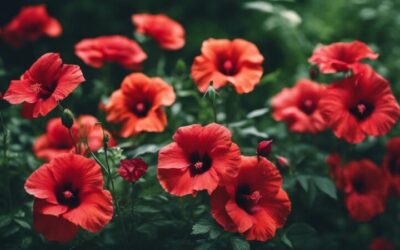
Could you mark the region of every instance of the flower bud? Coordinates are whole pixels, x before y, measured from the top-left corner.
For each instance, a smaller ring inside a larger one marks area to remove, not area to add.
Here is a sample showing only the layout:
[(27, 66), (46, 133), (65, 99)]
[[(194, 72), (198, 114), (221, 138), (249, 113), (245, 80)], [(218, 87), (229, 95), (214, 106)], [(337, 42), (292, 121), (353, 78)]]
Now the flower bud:
[(120, 162), (120, 166), (118, 170), (118, 173), (123, 179), (132, 183), (134, 183), (147, 171), (148, 167), (148, 166), (145, 161), (140, 158), (132, 158), (134, 159), (129, 159), (121, 160)]
[(183, 61), (185, 60), (179, 59), (176, 64), (176, 71), (178, 75), (182, 75), (186, 73), (187, 67), (185, 62)]
[(257, 147), (257, 156), (267, 157), (269, 154), (272, 148), (273, 139), (269, 140), (265, 140), (260, 142)]
[(311, 80), (315, 80), (319, 75), (319, 71), (317, 67), (315, 66), (311, 66), (309, 69), (309, 76)]
[(277, 156), (276, 158), (276, 162), (277, 166), (284, 169), (289, 168), (290, 164), (289, 160), (285, 157), (281, 156)]
[(213, 103), (215, 103), (215, 101), (217, 93), (214, 87), (212, 86), (213, 82), (211, 81), (209, 86), (207, 90), (204, 95), (205, 97)]
[(71, 110), (67, 109), (64, 109), (63, 113), (61, 118), (63, 126), (64, 126), (69, 129), (72, 128), (74, 121), (74, 116)]

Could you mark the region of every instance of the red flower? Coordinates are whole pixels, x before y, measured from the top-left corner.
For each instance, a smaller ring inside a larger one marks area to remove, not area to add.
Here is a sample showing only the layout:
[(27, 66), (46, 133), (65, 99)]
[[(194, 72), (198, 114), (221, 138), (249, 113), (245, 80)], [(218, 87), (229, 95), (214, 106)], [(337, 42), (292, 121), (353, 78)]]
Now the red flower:
[(71, 240), (76, 233), (79, 227), (94, 233), (100, 230), (111, 220), (113, 213), (113, 207), (112, 198), (109, 192), (103, 189), (103, 177), (99, 166), (93, 159), (89, 159), (79, 155), (69, 154), (65, 154), (41, 166), (28, 178), (25, 184), (25, 191), (35, 197), (33, 209), (34, 215), (33, 225), (36, 230), (45, 236), (46, 240), (64, 242)]
[(119, 132), (122, 137), (127, 137), (135, 135), (141, 132), (161, 132), (165, 129), (167, 122), (166, 114), (163, 109), (163, 106), (171, 106), (175, 101), (175, 94), (172, 86), (168, 84), (158, 77), (150, 78), (141, 73), (134, 73), (127, 76), (123, 81), (120, 89), (116, 90), (111, 96), (108, 104), (105, 108), (107, 115), (107, 121), (123, 125)]
[(383, 163), (383, 170), (389, 182), (390, 188), (390, 194), (397, 196), (400, 196), (400, 137), (396, 137), (398, 138), (394, 138), (390, 139), (387, 145), (387, 150)]
[(378, 237), (380, 238), (375, 238), (371, 243), (369, 247), (369, 250), (395, 250), (395, 248), (392, 243), (385, 239), (386, 238)]
[(245, 235), (247, 240), (254, 240), (265, 241), (274, 237), (277, 229), (283, 226), (291, 210), (291, 203), (287, 194), (282, 188), (282, 178), (275, 166), (265, 158), (250, 157), (242, 156), (239, 174), (236, 179), (224, 187), (220, 186), (211, 196), (211, 205), (212, 215), (219, 224), (223, 226), (225, 230), (233, 232), (238, 232)]
[(16, 47), (21, 46), (24, 42), (29, 41), (34, 41), (38, 39), (42, 36), (46, 35), (50, 37), (55, 37), (60, 36), (62, 32), (62, 28), (60, 24), (56, 19), (49, 16), (46, 9), (45, 5), (39, 5), (37, 6), (33, 6), (23, 7), (17, 16), (8, 24), (2, 30), (1, 34), (5, 42), (11, 45)]
[(22, 75), (20, 80), (12, 80), (9, 87), (2, 98), (12, 104), (18, 104), (23, 103), (22, 115), (26, 118), (36, 118), (40, 116), (45, 116), (57, 106), (57, 103), (65, 98), (81, 83), (85, 80), (79, 66), (63, 64), (61, 59), (58, 53), (46, 53), (41, 57)]
[(364, 140), (365, 135), (378, 136), (386, 135), (396, 122), (400, 115), (400, 109), (387, 81), (368, 66), (359, 67), (359, 73), (355, 75), (339, 81), (329, 86), (322, 97), (319, 103), (319, 108), (322, 115), (325, 120), (332, 129), (337, 137), (345, 139), (348, 143), (358, 143)]
[(159, 153), (158, 162), (158, 178), (161, 185), (166, 191), (174, 195), (181, 196), (189, 194), (195, 195), (198, 191), (207, 190), (210, 195), (216, 189), (219, 184), (224, 183), (237, 176), (240, 159), (240, 151), (238, 146), (231, 141), (231, 132), (226, 128), (218, 124), (213, 123), (203, 127), (197, 124), (179, 128), (173, 136), (174, 142), (162, 148)]
[(123, 36), (117, 35), (113, 35), (111, 36), (103, 36), (96, 38), (85, 39), (75, 45), (75, 54), (86, 63), (86, 64), (95, 68), (99, 68), (103, 66), (105, 62), (116, 62), (127, 69), (131, 70), (140, 68), (142, 62), (147, 58), (146, 54), (135, 41), (129, 39)]
[(334, 43), (330, 45), (326, 46), (320, 46), (314, 50), (313, 54), (308, 60), (310, 63), (318, 65), (321, 72), (324, 73), (335, 73), (341, 71), (353, 70), (354, 66), (358, 64), (361, 60), (366, 58), (371, 59), (376, 59), (379, 55), (371, 50), (367, 45), (359, 41), (355, 41), (346, 43), (342, 42)]
[(145, 161), (140, 158), (136, 158), (132, 159), (129, 159), (121, 160), (119, 169), (118, 170), (119, 175), (124, 179), (130, 182), (134, 183), (140, 179), (143, 174), (147, 171), (148, 167), (148, 166)]
[(345, 194), (345, 203), (351, 217), (358, 222), (366, 222), (384, 211), (387, 194), (387, 183), (384, 175), (381, 169), (377, 167), (374, 163), (368, 160), (362, 160), (360, 161), (353, 161), (345, 164), (342, 170), (343, 184), (343, 190)]
[[(49, 161), (65, 153), (71, 152), (75, 152), (75, 147), (68, 130), (65, 126), (63, 126), (60, 118), (53, 118), (47, 123), (46, 134), (39, 136), (36, 140), (33, 146), (33, 150), (36, 156), (47, 161)], [(74, 123), (71, 129), (73, 135), (74, 141), (80, 144), (81, 153), (87, 153), (85, 149), (87, 147), (82, 143), (86, 141), (91, 151), (95, 152), (103, 146), (103, 132), (101, 126), (94, 125), (99, 121), (95, 117), (88, 115), (82, 115)], [(110, 138), (108, 145), (112, 147), (116, 145), (116, 142), (106, 130), (105, 132)]]
[(263, 72), (262, 63), (264, 59), (255, 45), (242, 39), (236, 39), (232, 41), (224, 39), (210, 39), (203, 42), (201, 50), (202, 54), (196, 57), (191, 69), (191, 76), (197, 85), (199, 90), (204, 93), (208, 88), (210, 81), (215, 89), (219, 89), (229, 83), (233, 85), (237, 93), (241, 94), (251, 92), (261, 79)]
[(318, 105), (323, 94), (326, 88), (325, 86), (309, 80), (304, 79), (298, 81), (294, 87), (290, 88), (284, 88), (282, 91), (272, 98), (273, 118), (278, 121), (285, 121), (291, 131), (303, 133), (316, 133), (326, 129), (326, 123), (322, 117), (320, 112), (318, 109)]
[(160, 47), (166, 50), (176, 50), (180, 49), (184, 46), (185, 42), (185, 31), (181, 24), (162, 14), (153, 15), (149, 14), (133, 14), (132, 17), (132, 21), (136, 28), (136, 32), (146, 35), (156, 40)]

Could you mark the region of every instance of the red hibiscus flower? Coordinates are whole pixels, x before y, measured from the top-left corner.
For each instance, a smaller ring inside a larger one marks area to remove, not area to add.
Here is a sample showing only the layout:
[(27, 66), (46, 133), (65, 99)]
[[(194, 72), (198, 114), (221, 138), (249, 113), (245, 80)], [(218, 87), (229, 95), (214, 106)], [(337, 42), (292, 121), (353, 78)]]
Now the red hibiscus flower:
[(166, 114), (163, 109), (163, 106), (171, 106), (175, 101), (175, 94), (172, 86), (166, 83), (159, 77), (150, 78), (141, 73), (134, 73), (127, 76), (123, 81), (120, 88), (114, 92), (105, 108), (107, 115), (107, 121), (123, 125), (119, 132), (122, 137), (127, 137), (135, 135), (141, 132), (161, 132), (165, 129), (167, 122)]
[(345, 193), (345, 203), (351, 217), (358, 222), (364, 222), (369, 220), (381, 213), (383, 213), (387, 196), (387, 181), (381, 169), (377, 167), (374, 163), (368, 160), (362, 160), (360, 161), (353, 161), (344, 165), (342, 169), (343, 192)]
[(324, 85), (308, 80), (302, 79), (304, 80), (299, 80), (293, 88), (284, 88), (282, 91), (272, 98), (273, 118), (278, 121), (285, 121), (291, 131), (295, 132), (306, 133), (304, 132), (313, 133), (320, 132), (326, 128), (326, 123), (322, 117), (318, 109), (318, 105), (326, 87)]
[(359, 41), (354, 41), (348, 43), (340, 42), (336, 43), (326, 46), (320, 46), (314, 50), (313, 54), (308, 60), (310, 63), (318, 65), (321, 72), (324, 73), (335, 73), (341, 71), (353, 70), (354, 66), (358, 64), (362, 59), (376, 59), (379, 55), (371, 50), (367, 45)]
[(20, 46), (26, 41), (34, 41), (38, 39), (42, 36), (46, 35), (50, 37), (55, 37), (60, 36), (62, 32), (62, 28), (60, 24), (56, 19), (49, 16), (46, 9), (45, 5), (40, 5), (36, 6), (32, 6), (24, 7), (16, 17), (8, 24), (3, 28), (1, 35), (4, 41), (9, 44), (16, 47)]
[(189, 194), (195, 195), (198, 191), (207, 190), (210, 195), (216, 189), (218, 185), (226, 182), (237, 176), (240, 159), (240, 151), (238, 146), (231, 141), (232, 134), (228, 129), (218, 124), (213, 123), (203, 127), (197, 124), (179, 128), (176, 132), (173, 137), (174, 142), (162, 148), (159, 153), (158, 162), (158, 178), (161, 185), (166, 191), (174, 195), (181, 196)]
[(118, 170), (119, 175), (124, 179), (130, 182), (134, 183), (138, 180), (139, 180), (142, 175), (147, 171), (148, 167), (148, 166), (145, 161), (140, 158), (135, 158), (133, 159), (129, 159), (121, 160), (119, 169)]
[(391, 195), (400, 196), (400, 138), (398, 137), (390, 139), (387, 145), (387, 150), (383, 163), (383, 169), (386, 176), (389, 182), (390, 188), (390, 193)]
[(355, 144), (364, 140), (365, 135), (378, 136), (386, 135), (400, 116), (400, 109), (387, 81), (373, 70), (370, 66), (360, 66), (357, 74), (334, 83), (327, 88), (319, 103), (319, 108), (322, 115), (325, 120), (332, 129), (337, 137), (345, 139), (347, 142)]
[(47, 240), (54, 241), (65, 242), (71, 240), (76, 233), (79, 227), (94, 233), (103, 228), (111, 219), (113, 215), (113, 207), (112, 198), (109, 192), (103, 189), (104, 182), (100, 167), (93, 159), (89, 159), (79, 155), (69, 154), (65, 154), (41, 166), (28, 178), (25, 184), (25, 191), (35, 197), (33, 209), (34, 214), (33, 223), (34, 228), (39, 232), (44, 235)]
[(196, 57), (191, 69), (191, 76), (197, 85), (199, 90), (204, 93), (208, 88), (211, 81), (214, 88), (218, 89), (229, 83), (233, 85), (237, 93), (241, 94), (250, 92), (254, 89), (255, 85), (259, 83), (263, 73), (262, 63), (264, 59), (255, 45), (242, 39), (236, 39), (232, 41), (224, 39), (210, 39), (203, 42), (201, 50), (202, 54)]
[[(103, 132), (101, 126), (95, 125), (98, 121), (95, 117), (88, 115), (82, 115), (74, 123), (71, 129), (74, 140), (73, 142), (67, 128), (63, 126), (60, 118), (51, 119), (47, 124), (46, 133), (37, 138), (33, 146), (33, 150), (36, 156), (47, 161), (49, 161), (65, 153), (71, 152), (75, 152), (75, 146), (74, 142), (79, 144), (82, 155), (86, 153), (86, 145), (83, 145), (83, 142), (87, 142), (89, 148), (93, 153), (103, 147)], [(115, 146), (116, 142), (106, 130), (105, 132), (109, 137), (109, 146)]]
[(212, 215), (219, 224), (223, 226), (225, 230), (233, 232), (238, 232), (245, 235), (247, 240), (252, 240), (265, 241), (274, 237), (277, 229), (283, 226), (291, 210), (291, 203), (287, 194), (282, 188), (282, 178), (275, 166), (265, 158), (250, 157), (242, 156), (240, 167), (239, 174), (232, 182), (223, 187), (221, 185), (211, 196), (211, 207)]
[(369, 247), (369, 250), (395, 250), (395, 248), (392, 243), (385, 239), (386, 238), (378, 237), (380, 238), (375, 238), (371, 243)]
[(129, 70), (138, 69), (141, 67), (141, 63), (147, 58), (146, 54), (135, 41), (129, 39), (123, 36), (117, 35), (113, 35), (111, 36), (104, 36), (96, 38), (85, 39), (75, 45), (75, 54), (86, 63), (86, 64), (95, 68), (99, 68), (103, 66), (105, 62), (115, 62)]
[(36, 118), (40, 116), (45, 116), (57, 106), (58, 102), (65, 98), (81, 83), (85, 80), (79, 66), (77, 65), (68, 65), (63, 63), (58, 53), (47, 53), (42, 56), (22, 75), (20, 80), (12, 80), (9, 87), (2, 98), (12, 104), (18, 104), (23, 103), (22, 115), (26, 118)]
[(184, 46), (185, 42), (185, 31), (181, 24), (162, 14), (153, 15), (149, 14), (133, 14), (132, 17), (132, 21), (136, 28), (136, 32), (146, 35), (156, 40), (160, 47), (166, 50), (176, 50), (180, 49)]

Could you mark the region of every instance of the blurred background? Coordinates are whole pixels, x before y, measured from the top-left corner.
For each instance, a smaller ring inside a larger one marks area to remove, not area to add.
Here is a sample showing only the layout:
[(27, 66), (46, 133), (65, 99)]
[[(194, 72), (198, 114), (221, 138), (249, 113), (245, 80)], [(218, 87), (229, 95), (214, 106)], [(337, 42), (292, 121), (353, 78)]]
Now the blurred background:
[[(239, 96), (228, 90), (222, 93), (219, 102), (220, 120), (234, 131), (234, 139), (241, 147), (244, 154), (253, 154), (258, 141), (267, 138), (273, 138), (275, 142), (273, 152), (288, 157), (295, 173), (284, 172), (285, 184), (293, 203), (293, 211), (287, 224), (288, 229), (279, 234), (276, 240), (265, 244), (251, 243), (252, 249), (291, 249), (281, 235), (289, 235), (293, 249), (367, 249), (373, 237), (384, 236), (400, 247), (400, 202), (390, 199), (385, 214), (360, 225), (349, 218), (341, 196), (336, 200), (312, 185), (305, 191), (298, 183), (299, 176), (318, 177), (328, 179), (325, 158), (331, 151), (339, 151), (348, 160), (366, 157), (378, 163), (383, 159), (387, 138), (400, 135), (399, 124), (395, 126), (390, 134), (383, 138), (370, 138), (362, 144), (351, 146), (335, 138), (330, 131), (314, 136), (289, 133), (284, 124), (275, 122), (271, 117), (269, 109), (269, 99), (284, 87), (293, 85), (298, 79), (309, 78), (310, 65), (307, 61), (316, 45), (343, 41), (362, 40), (381, 56), (370, 64), (388, 80), (397, 99), (400, 95), (400, 0), (281, 0), (259, 1), (231, 0), (198, 1), (180, 0), (79, 0), (59, 1), (13, 0), (2, 4), (0, 10), (0, 27), (6, 24), (26, 5), (46, 4), (49, 14), (59, 20), (63, 28), (63, 34), (58, 38), (44, 38), (17, 49), (0, 42), (0, 92), (4, 93), (11, 79), (17, 79), (38, 57), (47, 52), (59, 52), (66, 63), (80, 65), (87, 81), (68, 98), (64, 105), (78, 114), (93, 114), (101, 119), (105, 115), (97, 109), (99, 102), (106, 99), (120, 84), (122, 80), (129, 72), (114, 64), (100, 70), (88, 67), (74, 55), (74, 45), (82, 39), (104, 35), (119, 34), (135, 39), (134, 30), (130, 17), (135, 13), (164, 13), (182, 24), (186, 32), (186, 46), (177, 52), (162, 52), (153, 41), (146, 41), (140, 44), (149, 56), (143, 66), (143, 71), (150, 76), (160, 75), (173, 85), (178, 96), (177, 102), (168, 112), (169, 125), (165, 133), (145, 135), (119, 142), (127, 148), (124, 152), (128, 157), (143, 155), (152, 167), (147, 176), (137, 187), (144, 191), (131, 194), (142, 208), (137, 210), (136, 235), (131, 238), (137, 249), (241, 249), (249, 245), (236, 235), (219, 238), (210, 232), (219, 226), (209, 224), (208, 197), (176, 199), (164, 193), (155, 179), (156, 153), (159, 147), (171, 141), (171, 137), (177, 127), (195, 122), (204, 124), (210, 121), (212, 110), (201, 111), (208, 105), (203, 101), (196, 100), (201, 97), (188, 75), (194, 57), (200, 53), (201, 42), (209, 38), (243, 38), (256, 44), (266, 59), (264, 63), (264, 76), (259, 86), (251, 93)], [(22, 189), (25, 178), (41, 163), (31, 154), (31, 147), (35, 138), (44, 132), (47, 118), (28, 121), (19, 117), (19, 107), (12, 107), (4, 102), (0, 102), (0, 109), (11, 135), (11, 149), (17, 159), (8, 166), (1, 166), (9, 177), (2, 184), (4, 189), (14, 190), (11, 205), (7, 201), (7, 195), (0, 192), (2, 203), (0, 209), (0, 246), (10, 249), (26, 248), (41, 249), (59, 247), (45, 242), (31, 229), (31, 198), (26, 195)], [(119, 247), (118, 230), (114, 230), (115, 225), (111, 222), (110, 229), (90, 239), (84, 234), (65, 249), (83, 249)], [(211, 227), (205, 234), (193, 234), (193, 226), (197, 223)], [(180, 58), (186, 63), (186, 73), (178, 75), (176, 65)], [(193, 217), (181, 219), (186, 206), (196, 209)], [(329, 82), (331, 78), (319, 75), (317, 82)], [(54, 111), (49, 117), (59, 115)]]

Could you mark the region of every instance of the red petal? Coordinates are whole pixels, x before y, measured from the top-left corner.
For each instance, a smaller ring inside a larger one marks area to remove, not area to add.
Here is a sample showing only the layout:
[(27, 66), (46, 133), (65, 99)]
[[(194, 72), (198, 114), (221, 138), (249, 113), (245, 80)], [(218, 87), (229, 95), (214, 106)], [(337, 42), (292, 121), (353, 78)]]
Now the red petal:
[(33, 213), (33, 226), (39, 233), (43, 234), (46, 239), (50, 241), (65, 242), (71, 241), (74, 237), (79, 227), (75, 225), (60, 217), (53, 216), (49, 215), (45, 215), (38, 213)]
[(104, 227), (112, 218), (113, 214), (113, 205), (112, 198), (111, 194), (107, 191), (100, 192), (95, 192), (86, 194), (81, 198), (79, 206), (63, 214), (63, 218), (89, 231), (94, 233), (98, 231)]
[(7, 101), (12, 104), (19, 104), (23, 102), (32, 103), (33, 103), (37, 102), (39, 97), (38, 96), (37, 92), (32, 86), (32, 82), (28, 80), (13, 80), (15, 81), (11, 81), (11, 83), (9, 87), (5, 93), (3, 99)]

